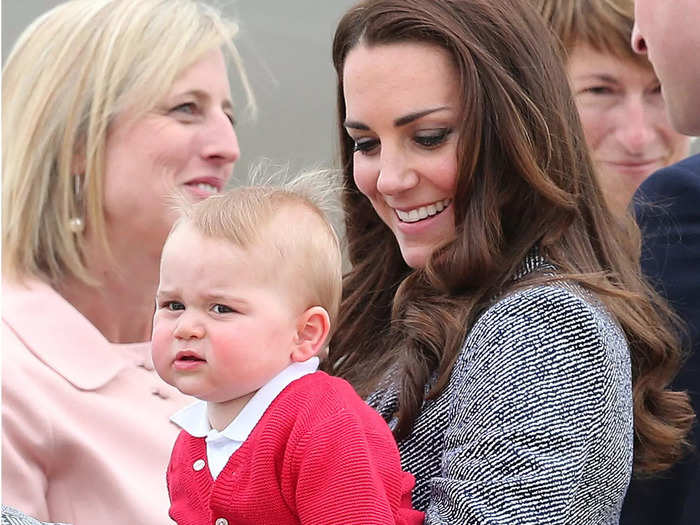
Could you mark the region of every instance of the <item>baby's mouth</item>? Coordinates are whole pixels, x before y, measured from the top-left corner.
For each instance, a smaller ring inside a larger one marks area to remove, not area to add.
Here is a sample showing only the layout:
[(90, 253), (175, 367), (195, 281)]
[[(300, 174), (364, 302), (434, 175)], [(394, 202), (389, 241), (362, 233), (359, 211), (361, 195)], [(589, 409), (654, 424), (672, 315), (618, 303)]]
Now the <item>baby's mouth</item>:
[(185, 362), (203, 362), (206, 360), (192, 352), (181, 352), (176, 355), (176, 361)]

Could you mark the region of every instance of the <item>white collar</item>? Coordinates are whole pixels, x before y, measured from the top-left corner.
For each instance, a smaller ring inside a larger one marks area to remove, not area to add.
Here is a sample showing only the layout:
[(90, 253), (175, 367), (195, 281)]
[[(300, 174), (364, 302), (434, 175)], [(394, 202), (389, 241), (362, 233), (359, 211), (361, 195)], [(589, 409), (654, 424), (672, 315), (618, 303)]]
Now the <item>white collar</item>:
[[(246, 440), (267, 409), (274, 400), (291, 382), (317, 370), (320, 362), (318, 357), (313, 357), (304, 362), (292, 363), (256, 392), (232, 422), (219, 434), (235, 441), (242, 442)], [(200, 400), (174, 413), (170, 420), (194, 437), (207, 437), (211, 432), (216, 433), (211, 427), (208, 419), (206, 402)]]

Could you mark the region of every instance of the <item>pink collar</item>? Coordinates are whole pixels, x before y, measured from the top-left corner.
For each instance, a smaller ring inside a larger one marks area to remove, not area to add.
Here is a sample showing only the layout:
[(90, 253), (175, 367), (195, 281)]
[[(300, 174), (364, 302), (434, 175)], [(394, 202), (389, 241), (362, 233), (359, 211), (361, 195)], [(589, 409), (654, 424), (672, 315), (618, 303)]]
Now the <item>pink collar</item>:
[(28, 279), (25, 284), (3, 282), (2, 299), (2, 316), (5, 323), (36, 357), (80, 390), (96, 390), (111, 381), (120, 371), (129, 366), (139, 365), (151, 370), (150, 343), (116, 344), (109, 342), (88, 320), (49, 285), (38, 280)]

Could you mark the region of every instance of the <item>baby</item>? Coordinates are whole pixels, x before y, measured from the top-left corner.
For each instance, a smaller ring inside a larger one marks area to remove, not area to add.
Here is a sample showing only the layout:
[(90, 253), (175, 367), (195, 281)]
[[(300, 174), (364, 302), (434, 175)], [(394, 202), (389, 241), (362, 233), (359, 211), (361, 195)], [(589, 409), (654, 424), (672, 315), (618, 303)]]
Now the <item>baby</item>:
[(171, 518), (180, 524), (360, 524), (423, 524), (424, 514), (410, 508), (414, 476), (401, 470), (398, 450), (387, 423), (357, 395), (349, 383), (316, 370), (339, 305), (341, 293), (341, 254), (337, 237), (320, 208), (300, 193), (289, 189), (260, 186), (235, 189), (184, 208), (163, 248), (151, 347), (156, 368), (163, 380), (200, 400), (171, 417), (182, 430), (174, 446), (167, 472)]

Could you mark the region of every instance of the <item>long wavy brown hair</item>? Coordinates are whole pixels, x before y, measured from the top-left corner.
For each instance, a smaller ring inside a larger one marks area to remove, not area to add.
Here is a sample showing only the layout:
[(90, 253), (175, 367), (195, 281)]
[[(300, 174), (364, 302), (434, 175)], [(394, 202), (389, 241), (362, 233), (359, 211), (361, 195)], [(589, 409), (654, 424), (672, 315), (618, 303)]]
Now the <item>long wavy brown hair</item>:
[[(399, 366), (399, 398), (397, 440), (407, 436), (425, 399), (437, 397), (445, 388), (465, 337), (480, 313), (497, 297), (517, 287), (547, 280), (544, 276), (516, 285), (513, 278), (525, 256), (535, 248), (560, 270), (558, 278), (576, 282), (597, 295), (620, 323), (627, 337), (632, 359), (636, 470), (645, 474), (669, 467), (683, 452), (686, 436), (694, 416), (686, 394), (667, 390), (682, 359), (672, 313), (641, 277), (639, 262), (639, 232), (630, 217), (616, 219), (608, 210), (595, 178), (563, 66), (546, 26), (529, 3), (506, 0), (368, 0), (350, 9), (339, 22), (332, 49), (337, 78), (340, 148), (345, 187), (344, 204), (349, 257), (353, 269), (345, 276), (343, 302), (326, 369), (349, 380), (363, 396), (373, 391), (391, 366)], [(357, 45), (373, 46), (416, 41), (440, 47), (449, 53), (459, 80), (462, 114), (459, 129), (458, 163), (459, 173), (455, 197), (456, 237), (435, 250), (424, 269), (412, 270), (404, 263), (395, 238), (357, 188), (353, 178), (353, 142), (343, 127), (346, 114), (342, 75), (347, 54)]]

